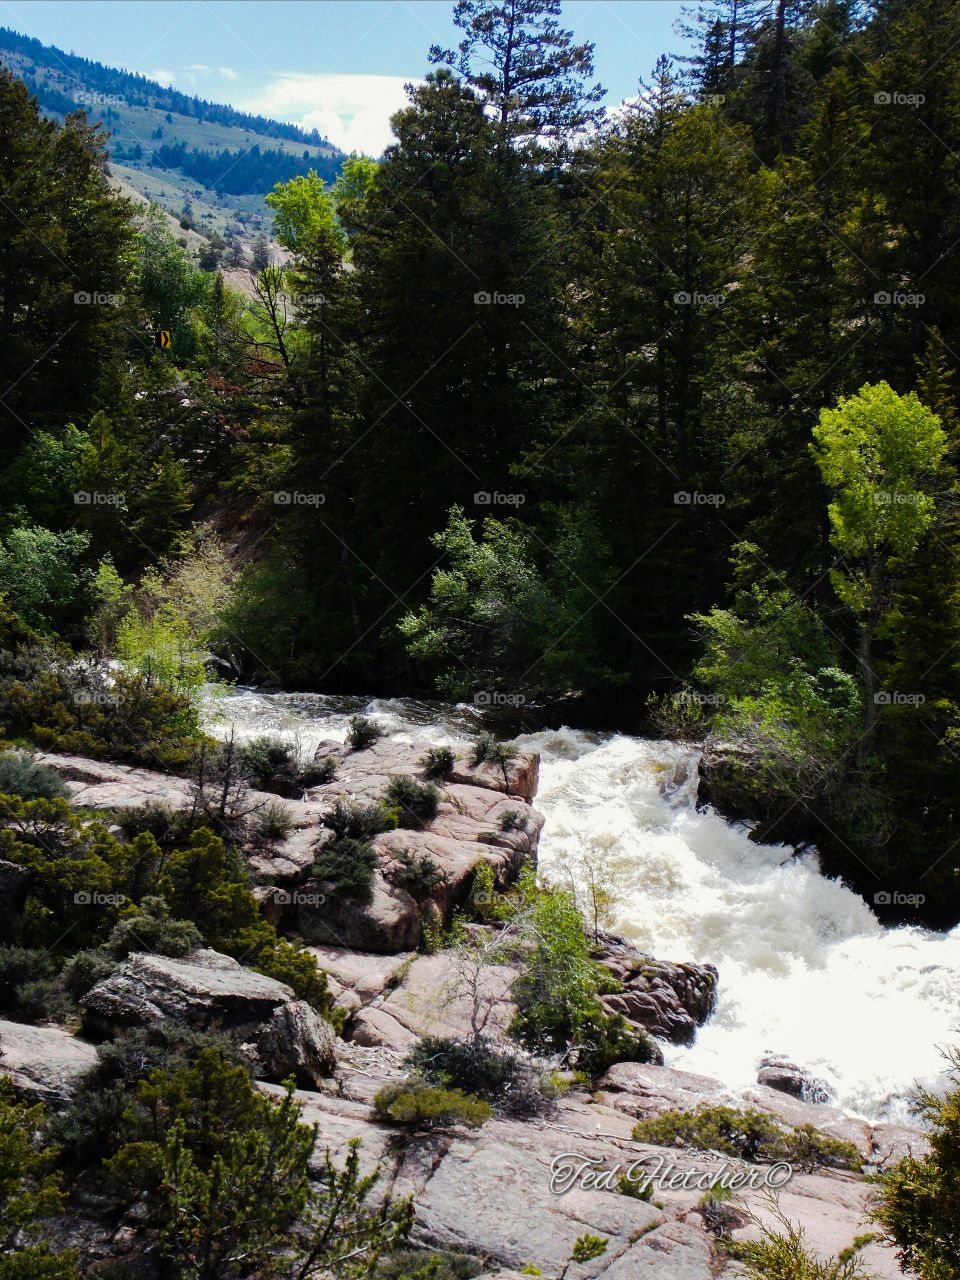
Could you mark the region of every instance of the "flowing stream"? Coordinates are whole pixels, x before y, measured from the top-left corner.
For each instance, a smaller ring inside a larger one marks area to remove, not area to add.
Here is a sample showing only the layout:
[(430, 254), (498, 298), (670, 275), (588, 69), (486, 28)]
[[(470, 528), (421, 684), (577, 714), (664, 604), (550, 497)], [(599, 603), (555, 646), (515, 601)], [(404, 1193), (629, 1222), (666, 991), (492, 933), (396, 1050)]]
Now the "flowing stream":
[[(931, 1085), (942, 1075), (938, 1047), (960, 1041), (960, 927), (945, 935), (913, 927), (885, 929), (860, 897), (820, 872), (815, 853), (795, 857), (789, 847), (750, 843), (746, 828), (696, 806), (696, 753), (683, 744), (561, 729), (522, 735), (516, 745), (542, 753), (540, 789), (535, 804), (548, 818), (540, 843), (540, 869), (550, 877), (576, 876), (576, 862), (585, 856), (605, 868), (615, 888), (614, 929), (660, 959), (712, 962), (720, 971), (719, 1007), (692, 1047), (664, 1046), (668, 1064), (718, 1078), (734, 1091), (754, 1085), (759, 1062), (768, 1052), (787, 1057), (824, 1081), (835, 1103), (871, 1119), (906, 1119), (907, 1098), (916, 1080)], [(245, 738), (270, 731), (296, 740), (309, 755), (321, 739), (345, 740), (349, 716), (363, 710), (400, 741), (463, 744), (478, 728), (473, 708), (428, 702), (264, 693), (240, 688), (218, 696), (211, 705), (212, 727)]]

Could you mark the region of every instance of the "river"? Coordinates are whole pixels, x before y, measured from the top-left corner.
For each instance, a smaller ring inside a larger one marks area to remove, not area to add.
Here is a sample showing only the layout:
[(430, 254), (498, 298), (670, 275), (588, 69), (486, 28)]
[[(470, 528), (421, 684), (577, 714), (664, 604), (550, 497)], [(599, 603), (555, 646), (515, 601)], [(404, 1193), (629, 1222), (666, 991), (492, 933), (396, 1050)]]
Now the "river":
[[(571, 859), (587, 851), (607, 867), (616, 892), (612, 928), (662, 960), (712, 962), (720, 971), (719, 1007), (692, 1047), (664, 1046), (667, 1064), (719, 1078), (734, 1092), (755, 1084), (758, 1062), (768, 1052), (788, 1057), (824, 1081), (834, 1102), (869, 1119), (905, 1119), (914, 1082), (932, 1085), (942, 1076), (938, 1046), (960, 1041), (960, 927), (945, 935), (914, 927), (883, 928), (861, 897), (821, 874), (815, 852), (795, 857), (789, 847), (751, 843), (743, 826), (696, 807), (696, 752), (685, 744), (558, 728), (521, 736), (515, 744), (542, 753), (541, 778), (536, 804), (547, 818), (540, 846), (540, 866), (544, 876), (569, 876)], [(211, 705), (212, 727), (245, 738), (270, 731), (298, 741), (306, 754), (322, 739), (344, 740), (350, 715), (363, 711), (401, 741), (457, 745), (467, 742), (479, 723), (474, 708), (411, 700), (373, 700), (235, 689), (219, 694)]]

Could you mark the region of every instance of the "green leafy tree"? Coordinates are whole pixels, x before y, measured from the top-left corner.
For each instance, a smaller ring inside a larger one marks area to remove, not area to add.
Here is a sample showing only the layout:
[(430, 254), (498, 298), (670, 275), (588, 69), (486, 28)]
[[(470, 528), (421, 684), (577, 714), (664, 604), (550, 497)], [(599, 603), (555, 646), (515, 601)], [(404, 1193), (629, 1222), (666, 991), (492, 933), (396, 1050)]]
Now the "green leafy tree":
[(874, 654), (874, 638), (891, 602), (892, 561), (911, 555), (935, 518), (936, 508), (933, 486), (948, 443), (937, 419), (912, 393), (901, 397), (883, 381), (875, 386), (865, 385), (856, 396), (841, 399), (836, 409), (824, 409), (814, 430), (814, 455), (828, 489), (834, 495), (829, 507), (831, 541), (839, 560), (830, 577), (837, 594), (856, 619), (859, 627), (859, 666), (865, 694), (865, 729), (868, 736), (876, 726), (878, 685)]
[(14, 528), (0, 542), (0, 589), (28, 625), (44, 632), (56, 629), (69, 618), (70, 612), (79, 602), (78, 597), (88, 575), (80, 560), (89, 546), (89, 535), (75, 530), (57, 533), (39, 526)]

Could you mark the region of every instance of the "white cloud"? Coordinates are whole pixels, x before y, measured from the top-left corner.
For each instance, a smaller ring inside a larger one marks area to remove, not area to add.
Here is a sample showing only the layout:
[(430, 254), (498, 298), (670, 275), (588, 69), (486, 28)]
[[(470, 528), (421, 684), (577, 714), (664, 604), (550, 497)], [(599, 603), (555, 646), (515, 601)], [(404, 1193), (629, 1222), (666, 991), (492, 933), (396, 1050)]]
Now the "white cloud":
[(207, 75), (211, 73), (211, 68), (205, 64), (190, 64), (187, 70), (198, 72), (198, 73)]
[(283, 73), (252, 95), (231, 94), (234, 105), (239, 108), (316, 129), (344, 151), (362, 151), (376, 156), (393, 140), (388, 121), (392, 114), (406, 104), (405, 77), (373, 75)]
[(235, 69), (228, 67), (222, 66), (218, 68), (220, 76), (231, 81), (236, 81), (240, 79), (239, 73)]
[(177, 77), (175, 72), (162, 68), (158, 68), (148, 73), (148, 77), (167, 87), (172, 87)]

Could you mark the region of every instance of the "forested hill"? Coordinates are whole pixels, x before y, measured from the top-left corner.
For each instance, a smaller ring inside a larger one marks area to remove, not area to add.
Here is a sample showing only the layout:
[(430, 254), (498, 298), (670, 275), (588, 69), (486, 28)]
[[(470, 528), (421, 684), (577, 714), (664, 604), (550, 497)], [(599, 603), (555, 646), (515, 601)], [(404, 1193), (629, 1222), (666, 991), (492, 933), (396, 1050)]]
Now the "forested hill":
[[(188, 198), (212, 205), (226, 197), (233, 217), (243, 210), (260, 217), (266, 214), (261, 197), (279, 181), (287, 181), (313, 168), (326, 180), (334, 180), (344, 155), (317, 132), (189, 95), (140, 75), (69, 53), (4, 27), (0, 31), (0, 59), (37, 98), (44, 113), (60, 119), (82, 107), (91, 120), (102, 122), (110, 133), (108, 148), (119, 177), (140, 193), (179, 214)], [(254, 197), (239, 203), (229, 197)]]

